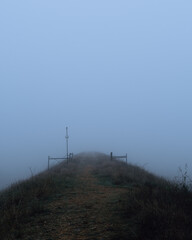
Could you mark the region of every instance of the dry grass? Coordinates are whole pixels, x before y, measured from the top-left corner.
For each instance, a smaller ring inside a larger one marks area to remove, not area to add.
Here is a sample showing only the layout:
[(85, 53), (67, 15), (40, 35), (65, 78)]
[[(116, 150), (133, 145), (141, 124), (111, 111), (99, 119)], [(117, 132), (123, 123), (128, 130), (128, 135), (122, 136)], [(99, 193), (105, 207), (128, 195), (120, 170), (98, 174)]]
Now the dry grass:
[(6, 236), (7, 232), (14, 233), (12, 234), (19, 237), (21, 223), (24, 222), (27, 217), (43, 211), (43, 206), (39, 200), (48, 196), (53, 193), (55, 188), (54, 185), (54, 181), (52, 177), (47, 175), (46, 177), (32, 177), (31, 179), (16, 183), (1, 193), (0, 198), (0, 216), (1, 236)]
[(134, 184), (132, 185), (143, 184), (159, 184), (163, 185), (168, 183), (164, 178), (158, 177), (151, 173), (138, 166), (130, 164), (127, 164), (124, 162), (116, 160), (111, 161), (109, 158), (106, 158), (105, 161), (98, 162), (98, 163), (95, 168), (94, 173), (95, 174), (103, 180), (103, 182), (104, 182), (117, 185), (127, 185)]
[[(77, 164), (73, 163), (68, 164), (64, 162), (52, 168), (49, 172), (47, 171), (41, 173), (26, 180), (13, 184), (8, 188), (0, 192), (0, 231), (1, 239), (7, 239), (7, 234), (10, 235), (8, 239), (12, 239), (19, 238), (21, 234), (22, 230), (22, 224), (28, 221), (29, 216), (31, 217), (37, 214), (41, 213), (46, 210), (43, 203), (53, 196), (57, 194), (62, 190), (68, 187), (72, 187), (74, 180), (75, 169), (77, 168)], [(10, 236), (14, 236), (13, 238)]]
[(109, 157), (103, 154), (94, 153), (88, 154), (83, 153), (78, 155), (68, 164), (64, 162), (52, 168), (50, 172), (46, 171), (36, 176), (33, 176), (29, 179), (15, 184), (0, 193), (0, 233), (1, 239), (22, 239), (22, 226), (29, 220), (29, 216), (38, 216), (46, 210), (46, 201), (53, 201), (59, 193), (65, 194), (65, 188), (70, 190), (75, 186), (76, 190), (82, 184), (76, 181), (85, 169), (91, 167), (93, 176), (98, 178), (101, 187), (108, 186), (118, 188), (124, 188), (128, 190), (118, 197), (118, 204), (114, 206), (116, 209), (114, 219), (119, 219), (118, 221), (122, 223), (119, 228), (110, 239), (140, 239), (144, 240), (152, 239), (156, 240), (165, 239), (185, 240), (192, 239), (192, 232), (191, 228), (192, 224), (192, 193), (186, 182), (187, 174), (185, 170), (180, 182), (169, 182), (148, 172), (140, 167), (114, 160), (111, 162)]
[(121, 200), (120, 209), (118, 206), (118, 210), (123, 222), (127, 222), (126, 233), (125, 235), (125, 229), (118, 233), (118, 237), (121, 239), (140, 239), (144, 240), (152, 239), (157, 240), (166, 239), (183, 240), (192, 239), (192, 228), (191, 230), (192, 223), (192, 198), (191, 185), (186, 183), (187, 175), (186, 171), (181, 174), (180, 181), (175, 182), (171, 182), (156, 176), (137, 166), (117, 161), (112, 161), (108, 160), (101, 163), (99, 167), (95, 168), (94, 173), (100, 180), (103, 184), (127, 187), (131, 190), (127, 194), (121, 195)]

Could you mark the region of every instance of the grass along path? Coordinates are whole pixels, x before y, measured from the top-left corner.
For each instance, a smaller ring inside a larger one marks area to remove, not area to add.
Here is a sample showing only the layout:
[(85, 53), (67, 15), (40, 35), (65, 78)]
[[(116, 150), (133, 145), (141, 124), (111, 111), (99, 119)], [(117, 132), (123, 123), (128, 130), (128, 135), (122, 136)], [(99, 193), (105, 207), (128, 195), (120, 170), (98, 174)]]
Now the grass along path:
[(53, 239), (61, 240), (82, 239), (80, 240), (107, 239), (118, 239), (118, 237), (123, 228), (123, 223), (119, 215), (118, 205), (121, 203), (120, 195), (128, 191), (127, 188), (125, 188), (114, 186), (105, 186), (98, 183), (98, 179), (92, 174), (92, 166), (90, 165), (84, 168), (77, 176), (75, 187), (68, 189), (48, 202), (46, 206), (46, 211), (28, 222), (25, 227), (26, 230), (24, 239), (49, 240)]
[(54, 167), (48, 172), (46, 171), (23, 182), (16, 184), (0, 194), (0, 238), (3, 240), (75, 240), (81, 239), (82, 240), (113, 240), (117, 239), (126, 240), (160, 240), (164, 239), (171, 240), (192, 240), (192, 218), (191, 214), (192, 210), (192, 192), (190, 186), (185, 184), (185, 182), (174, 183), (158, 177), (150, 173), (139, 167), (117, 161), (112, 161), (104, 155), (100, 154), (80, 154), (68, 164), (64, 162)]

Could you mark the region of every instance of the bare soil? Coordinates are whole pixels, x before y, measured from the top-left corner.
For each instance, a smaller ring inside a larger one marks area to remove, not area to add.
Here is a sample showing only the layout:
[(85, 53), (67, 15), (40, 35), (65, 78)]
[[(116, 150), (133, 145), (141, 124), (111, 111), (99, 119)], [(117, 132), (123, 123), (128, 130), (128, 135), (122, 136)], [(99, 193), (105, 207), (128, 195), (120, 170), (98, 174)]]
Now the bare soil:
[(92, 166), (86, 166), (77, 177), (77, 180), (75, 186), (64, 191), (47, 202), (45, 206), (45, 211), (33, 217), (29, 218), (27, 223), (23, 226), (24, 236), (20, 239), (29, 240), (80, 240), (88, 240), (121, 239), (120, 235), (126, 235), (125, 230), (126, 228), (120, 215), (121, 196), (129, 190), (126, 188), (115, 186), (107, 186), (99, 183), (99, 182), (92, 172)]

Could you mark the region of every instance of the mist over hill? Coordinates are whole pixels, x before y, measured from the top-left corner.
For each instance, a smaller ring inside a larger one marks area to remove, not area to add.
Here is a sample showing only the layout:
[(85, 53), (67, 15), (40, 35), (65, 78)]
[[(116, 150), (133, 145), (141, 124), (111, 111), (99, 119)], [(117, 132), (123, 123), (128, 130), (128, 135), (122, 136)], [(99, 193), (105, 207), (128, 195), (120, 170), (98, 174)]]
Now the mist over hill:
[(53, 156), (65, 156), (65, 126), (69, 126), (70, 134), (70, 151), (76, 153), (83, 151), (90, 151), (94, 149), (109, 154), (112, 150), (116, 155), (128, 153), (129, 162), (142, 166), (156, 174), (172, 178), (177, 174), (178, 167), (183, 167), (188, 163), (188, 169), (192, 176), (192, 130), (191, 126), (192, 118), (191, 104), (192, 100), (192, 77), (191, 64), (192, 49), (191, 45), (192, 39), (191, 23), (192, 19), (192, 1), (163, 0), (159, 1), (150, 0), (146, 1), (140, 0), (134, 1), (96, 0), (51, 1), (46, 0), (20, 1), (0, 1), (0, 28), (1, 32), (0, 45), (0, 108), (1, 112), (0, 133), (0, 179), (5, 185), (30, 176), (30, 167), (35, 174), (46, 168), (48, 155)]

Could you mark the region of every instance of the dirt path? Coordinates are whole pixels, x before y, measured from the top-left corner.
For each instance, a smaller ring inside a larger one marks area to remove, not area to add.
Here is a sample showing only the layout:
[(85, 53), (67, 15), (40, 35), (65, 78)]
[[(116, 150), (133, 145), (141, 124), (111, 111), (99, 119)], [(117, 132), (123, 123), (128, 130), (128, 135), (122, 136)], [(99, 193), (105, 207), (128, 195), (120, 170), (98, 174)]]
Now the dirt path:
[(120, 203), (120, 195), (128, 190), (122, 188), (106, 186), (98, 184), (98, 181), (91, 172), (91, 167), (87, 166), (78, 177), (78, 183), (73, 190), (69, 189), (49, 203), (46, 207), (49, 211), (45, 214), (42, 214), (38, 219), (34, 218), (31, 225), (29, 222), (30, 228), (25, 228), (31, 230), (26, 232), (27, 236), (25, 239), (54, 240), (54, 239), (61, 240), (92, 240), (96, 239), (100, 240), (109, 239), (119, 239), (114, 237), (122, 227), (122, 223), (118, 219), (118, 206)]

